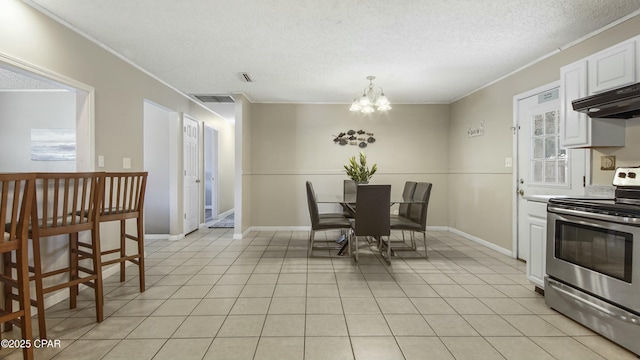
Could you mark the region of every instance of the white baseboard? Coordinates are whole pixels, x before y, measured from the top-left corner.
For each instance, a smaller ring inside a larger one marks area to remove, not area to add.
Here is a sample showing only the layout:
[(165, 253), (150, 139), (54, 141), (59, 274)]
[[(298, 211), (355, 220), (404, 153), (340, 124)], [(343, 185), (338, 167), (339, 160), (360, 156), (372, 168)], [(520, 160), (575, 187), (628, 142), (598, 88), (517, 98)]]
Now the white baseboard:
[(449, 231), (455, 234), (477, 243), (507, 256), (512, 257), (513, 255), (512, 251), (501, 247), (482, 239), (466, 233), (457, 229), (449, 227)]
[(232, 209), (231, 209), (219, 214), (218, 217), (218, 219), (226, 217), (234, 213), (235, 211), (233, 207)]
[(255, 226), (250, 228), (251, 231), (308, 231), (310, 230), (310, 226)]
[(145, 234), (145, 239), (152, 240), (168, 240), (172, 241), (179, 240), (185, 237), (186, 236), (182, 233), (176, 235), (164, 234)]
[[(488, 241), (466, 233), (457, 229), (446, 226), (428, 226), (426, 231), (448, 231), (484, 246), (500, 253), (512, 257), (512, 251), (496, 245)], [(311, 226), (255, 226), (250, 228), (242, 234), (234, 234), (233, 238), (237, 240), (241, 239), (251, 231), (309, 231)]]

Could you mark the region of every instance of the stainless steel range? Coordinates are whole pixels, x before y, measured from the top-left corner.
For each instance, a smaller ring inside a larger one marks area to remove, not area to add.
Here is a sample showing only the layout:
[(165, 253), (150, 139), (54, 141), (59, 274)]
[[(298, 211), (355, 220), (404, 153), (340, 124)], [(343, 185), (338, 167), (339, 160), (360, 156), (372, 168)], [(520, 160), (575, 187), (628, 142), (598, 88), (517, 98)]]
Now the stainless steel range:
[(614, 177), (615, 199), (597, 199), (554, 198), (549, 201), (547, 216), (548, 225), (545, 288), (545, 300), (548, 306), (577, 321), (635, 353), (640, 355), (640, 167), (617, 169)]

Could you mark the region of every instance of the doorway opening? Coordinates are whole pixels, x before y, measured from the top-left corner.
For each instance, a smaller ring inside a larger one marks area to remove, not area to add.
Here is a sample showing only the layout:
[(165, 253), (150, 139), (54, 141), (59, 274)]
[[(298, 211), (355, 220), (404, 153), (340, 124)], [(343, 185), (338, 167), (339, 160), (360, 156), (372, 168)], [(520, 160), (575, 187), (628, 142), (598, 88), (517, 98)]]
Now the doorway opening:
[(206, 223), (214, 219), (217, 219), (219, 214), (218, 197), (218, 172), (219, 166), (218, 151), (219, 147), (217, 130), (205, 124), (204, 127), (204, 208), (204, 222)]
[(178, 160), (178, 140), (180, 132), (180, 127), (178, 113), (161, 105), (145, 100), (144, 105), (144, 142), (144, 169), (149, 173), (146, 191), (145, 208), (145, 237), (150, 238), (177, 240), (182, 237), (178, 222), (179, 211), (178, 200), (179, 179)]
[(0, 54), (0, 153), (11, 155), (0, 157), (0, 170), (7, 172), (51, 172), (94, 171), (93, 88), (75, 81), (47, 71), (12, 59)]

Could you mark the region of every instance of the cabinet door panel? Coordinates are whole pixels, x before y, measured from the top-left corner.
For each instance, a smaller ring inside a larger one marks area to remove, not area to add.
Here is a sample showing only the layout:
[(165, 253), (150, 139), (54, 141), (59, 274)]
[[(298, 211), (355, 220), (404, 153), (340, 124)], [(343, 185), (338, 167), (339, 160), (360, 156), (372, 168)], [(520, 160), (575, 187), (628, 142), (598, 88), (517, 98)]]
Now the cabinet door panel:
[(540, 288), (544, 288), (544, 277), (546, 273), (546, 220), (535, 217), (530, 217), (529, 220), (529, 228), (528, 228), (530, 240), (530, 257), (527, 263), (527, 274), (530, 281)]
[(589, 143), (589, 123), (590, 119), (585, 114), (574, 111), (571, 102), (587, 95), (587, 61), (581, 61), (561, 68), (561, 91), (560, 95), (561, 107), (561, 145), (564, 147), (585, 145)]
[(636, 79), (635, 68), (635, 42), (631, 41), (618, 46), (598, 53), (588, 58), (589, 84), (589, 95), (609, 90), (626, 85), (634, 83)]

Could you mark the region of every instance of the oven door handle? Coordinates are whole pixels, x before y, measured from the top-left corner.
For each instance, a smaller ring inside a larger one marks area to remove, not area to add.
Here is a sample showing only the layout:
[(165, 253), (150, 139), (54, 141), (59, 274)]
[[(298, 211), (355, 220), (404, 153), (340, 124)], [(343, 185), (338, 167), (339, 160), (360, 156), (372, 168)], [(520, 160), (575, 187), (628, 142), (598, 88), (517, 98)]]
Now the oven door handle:
[(620, 216), (603, 214), (591, 212), (587, 212), (579, 210), (575, 210), (563, 208), (555, 207), (549, 207), (548, 210), (549, 212), (585, 218), (597, 219), (611, 222), (627, 224), (640, 224), (640, 219)]
[(579, 296), (568, 291), (564, 290), (565, 285), (561, 283), (550, 278), (548, 278), (548, 283), (554, 287), (556, 291), (560, 292), (564, 295), (569, 297), (589, 307), (597, 310), (622, 321), (630, 323), (634, 325), (640, 325), (640, 321), (635, 317), (630, 318), (626, 316), (618, 314), (617, 313), (599, 305), (593, 303)]

